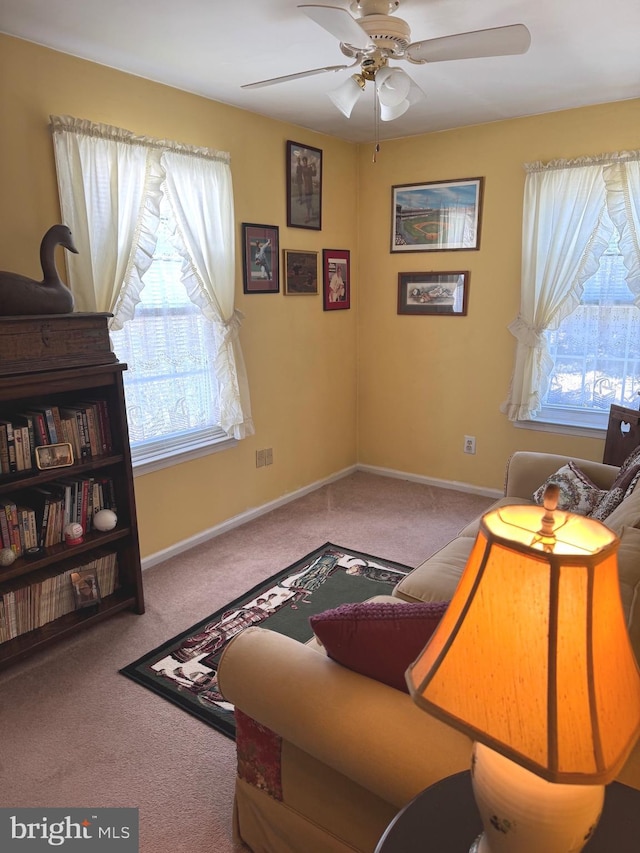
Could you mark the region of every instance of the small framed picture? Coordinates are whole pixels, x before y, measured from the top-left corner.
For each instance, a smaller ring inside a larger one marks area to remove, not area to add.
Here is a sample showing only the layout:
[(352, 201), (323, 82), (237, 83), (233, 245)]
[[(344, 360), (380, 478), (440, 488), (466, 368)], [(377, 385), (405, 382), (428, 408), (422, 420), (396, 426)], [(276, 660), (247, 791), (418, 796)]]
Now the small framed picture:
[(400, 273), (398, 277), (398, 314), (434, 315), (447, 316), (463, 316), (467, 314), (469, 279), (469, 271), (454, 271), (452, 272), (424, 272)]
[(323, 307), (325, 311), (345, 309), (350, 308), (350, 252), (346, 250), (323, 249)]
[(318, 294), (317, 252), (311, 251), (301, 251), (283, 250), (284, 254), (285, 282), (285, 295), (309, 295)]
[(405, 252), (471, 250), (479, 250), (482, 199), (484, 178), (480, 177), (466, 179), (392, 186), (392, 205), (391, 252)]
[(258, 293), (278, 293), (280, 289), (279, 254), (279, 228), (275, 226), (242, 223), (243, 267), (243, 292), (249, 294)]
[(101, 596), (96, 571), (93, 569), (80, 569), (72, 571), (70, 575), (76, 608), (81, 608), (96, 605), (101, 601)]
[(322, 214), (322, 150), (288, 140), (286, 145), (287, 207), (287, 226), (294, 227), (321, 230)]
[(54, 468), (71, 466), (74, 462), (73, 449), (71, 443), (58, 443), (56, 444), (37, 446), (35, 449), (35, 455), (37, 467), (42, 470)]

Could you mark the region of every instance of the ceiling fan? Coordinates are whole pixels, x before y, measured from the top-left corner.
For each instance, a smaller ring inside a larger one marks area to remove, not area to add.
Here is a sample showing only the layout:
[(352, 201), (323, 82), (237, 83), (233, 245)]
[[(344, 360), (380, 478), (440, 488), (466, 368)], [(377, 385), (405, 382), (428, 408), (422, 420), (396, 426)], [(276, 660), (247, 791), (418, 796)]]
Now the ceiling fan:
[(380, 120), (389, 121), (399, 117), (414, 103), (425, 97), (425, 93), (402, 68), (389, 65), (389, 60), (405, 60), (416, 65), (451, 60), (521, 54), (527, 52), (531, 40), (529, 30), (521, 23), (412, 42), (410, 28), (406, 21), (392, 15), (400, 5), (400, 0), (352, 0), (350, 9), (359, 16), (354, 18), (345, 8), (313, 4), (298, 5), (303, 13), (338, 39), (342, 53), (354, 61), (350, 64), (327, 66), (243, 85), (244, 89), (264, 87), (327, 72), (339, 72), (359, 65), (361, 69), (328, 96), (348, 119), (367, 81), (375, 81)]

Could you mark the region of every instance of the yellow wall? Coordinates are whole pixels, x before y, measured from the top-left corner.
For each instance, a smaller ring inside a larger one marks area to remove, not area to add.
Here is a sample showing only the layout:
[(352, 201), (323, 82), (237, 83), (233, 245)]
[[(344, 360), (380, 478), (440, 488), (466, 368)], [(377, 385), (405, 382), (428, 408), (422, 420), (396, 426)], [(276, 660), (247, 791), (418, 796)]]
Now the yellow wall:
[[(358, 401), (360, 463), (481, 486), (502, 488), (506, 460), (516, 448), (567, 453), (597, 460), (602, 459), (603, 441), (515, 428), (498, 410), (508, 391), (516, 343), (507, 328), (519, 311), (522, 205), (525, 162), (576, 157), (639, 147), (640, 99), (384, 142), (376, 165), (372, 165), (370, 145), (359, 148), (359, 209), (376, 213), (360, 217)], [(478, 176), (485, 178), (480, 250), (390, 254), (391, 186)], [(466, 317), (398, 316), (396, 310), (398, 272), (462, 270), (470, 271), (469, 309)], [(463, 435), (477, 436), (477, 455), (463, 454)]]
[[(48, 128), (49, 114), (64, 114), (119, 126), (137, 133), (230, 151), (234, 185), (237, 232), (237, 306), (246, 316), (240, 335), (250, 384), (256, 434), (232, 449), (135, 479), (142, 555), (150, 555), (233, 517), (353, 465), (356, 459), (356, 295), (349, 311), (323, 312), (321, 296), (243, 295), (240, 250), (240, 222), (279, 225), (281, 248), (318, 251), (320, 268), (323, 247), (352, 250), (352, 277), (357, 277), (356, 239), (357, 235), (356, 147), (343, 141), (264, 118), (24, 42), (0, 35), (0, 188), (0, 268), (40, 278), (38, 255), (40, 239), (49, 226), (60, 220), (52, 144)], [(323, 231), (286, 228), (285, 185), (285, 151), (287, 138), (323, 149)], [(255, 468), (255, 450), (272, 446), (275, 464), (265, 468)]]
[[(371, 145), (355, 146), (0, 35), (0, 98), (2, 121), (0, 136), (0, 267), (38, 276), (38, 245), (44, 231), (60, 218), (48, 115), (67, 114), (144, 133), (231, 152), (239, 239), (241, 221), (279, 225), (281, 248), (316, 250), (339, 248), (352, 250), (352, 310), (323, 313), (320, 296), (243, 295), (240, 254), (237, 259), (237, 304), (246, 317), (241, 334), (251, 389), (256, 435), (230, 450), (135, 479), (143, 557), (150, 555), (244, 512), (359, 463), (484, 487), (501, 488), (506, 458), (517, 448), (564, 452), (601, 459), (603, 441), (515, 429), (498, 410), (508, 389), (515, 344), (506, 327), (518, 312), (519, 294), (523, 163), (637, 147), (640, 101), (636, 100), (385, 142), (374, 166)], [(484, 176), (485, 186), (480, 251), (390, 254), (391, 186), (398, 184)], [(462, 318), (397, 316), (397, 272), (459, 269), (470, 270), (469, 314)], [(285, 143), (288, 138), (318, 147), (324, 151), (323, 231), (287, 229), (285, 205)], [(255, 469), (255, 449), (274, 448), (274, 465)], [(463, 434), (477, 436), (477, 455), (462, 453)]]

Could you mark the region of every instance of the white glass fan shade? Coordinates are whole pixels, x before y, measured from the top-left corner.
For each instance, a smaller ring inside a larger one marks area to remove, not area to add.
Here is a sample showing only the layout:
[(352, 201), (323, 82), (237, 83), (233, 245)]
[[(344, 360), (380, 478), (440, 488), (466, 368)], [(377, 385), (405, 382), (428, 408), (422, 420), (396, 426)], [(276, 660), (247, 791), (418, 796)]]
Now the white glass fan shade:
[(349, 118), (354, 107), (364, 88), (365, 82), (361, 76), (356, 74), (351, 76), (334, 91), (328, 93), (328, 96), (339, 110), (348, 118)]
[(376, 74), (375, 80), (379, 99), (381, 106), (388, 107), (397, 107), (407, 98), (411, 85), (411, 81), (408, 75), (402, 69), (386, 67), (380, 69)]
[(382, 121), (391, 121), (399, 117), (405, 113), (409, 107), (426, 97), (422, 89), (407, 75), (399, 69), (394, 69), (394, 71), (398, 71), (405, 77), (409, 84), (408, 92), (405, 98), (396, 105), (392, 106), (384, 104), (379, 94), (380, 112), (380, 117)]

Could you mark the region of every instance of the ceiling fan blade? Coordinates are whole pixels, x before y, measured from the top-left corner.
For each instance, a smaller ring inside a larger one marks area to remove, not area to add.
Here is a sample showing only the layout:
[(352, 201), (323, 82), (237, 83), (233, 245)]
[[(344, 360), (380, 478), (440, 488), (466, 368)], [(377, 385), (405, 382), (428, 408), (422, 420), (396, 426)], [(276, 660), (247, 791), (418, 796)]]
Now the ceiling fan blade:
[(331, 6), (315, 5), (298, 5), (307, 16), (326, 30), (341, 42), (355, 47), (364, 49), (370, 45), (370, 39), (357, 21), (343, 8)]
[(307, 77), (327, 72), (338, 72), (353, 67), (353, 64), (347, 65), (328, 66), (287, 75), (242, 85), (240, 88), (245, 89), (253, 89), (272, 85), (293, 80)]
[(431, 62), (521, 54), (528, 50), (531, 40), (530, 31), (522, 24), (512, 25), (475, 31), (420, 41), (409, 45), (406, 51), (409, 60), (417, 62)]

